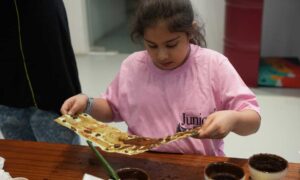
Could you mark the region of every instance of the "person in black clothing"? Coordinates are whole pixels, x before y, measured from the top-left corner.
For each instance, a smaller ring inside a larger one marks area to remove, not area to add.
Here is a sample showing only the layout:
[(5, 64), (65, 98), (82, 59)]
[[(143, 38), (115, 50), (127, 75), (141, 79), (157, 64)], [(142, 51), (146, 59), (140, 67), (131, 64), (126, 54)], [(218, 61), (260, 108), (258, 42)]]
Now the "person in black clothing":
[(0, 129), (5, 139), (15, 139), (64, 143), (78, 143), (79, 138), (76, 134), (52, 121), (60, 115), (60, 107), (65, 99), (81, 92), (81, 89), (75, 57), (71, 43), (66, 11), (62, 0), (0, 0), (0, 23), (1, 21), (0, 35)]

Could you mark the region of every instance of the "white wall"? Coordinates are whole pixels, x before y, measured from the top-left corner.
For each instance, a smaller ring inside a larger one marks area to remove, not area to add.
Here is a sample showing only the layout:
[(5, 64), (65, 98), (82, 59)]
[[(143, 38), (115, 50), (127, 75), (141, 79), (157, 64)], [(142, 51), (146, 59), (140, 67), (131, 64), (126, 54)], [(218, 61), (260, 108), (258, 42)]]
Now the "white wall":
[(300, 6), (300, 0), (265, 0), (264, 9), (263, 27), (262, 36), (262, 56), (296, 56), (300, 57), (300, 10), (299, 12)]
[(86, 4), (85, 0), (64, 0), (65, 5), (67, 13), (72, 43), (74, 51), (77, 54), (85, 54), (89, 52), (90, 50), (89, 48), (88, 31), (86, 11)]
[(219, 52), (223, 53), (223, 44), (224, 34), (225, 12), (225, 0), (191, 0), (193, 4), (195, 12), (197, 13), (204, 22), (205, 24), (206, 33), (206, 37), (208, 48), (213, 49)]

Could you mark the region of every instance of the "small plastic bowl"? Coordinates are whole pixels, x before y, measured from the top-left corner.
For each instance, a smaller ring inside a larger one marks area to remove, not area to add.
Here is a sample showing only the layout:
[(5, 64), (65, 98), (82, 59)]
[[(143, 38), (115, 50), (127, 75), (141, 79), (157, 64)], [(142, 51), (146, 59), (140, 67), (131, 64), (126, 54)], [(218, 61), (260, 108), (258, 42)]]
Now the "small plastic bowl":
[(240, 167), (234, 164), (226, 162), (215, 162), (208, 164), (205, 168), (204, 172), (204, 176), (205, 180), (243, 180), (245, 179), (245, 175), (244, 170)]
[(123, 168), (119, 169), (116, 171), (121, 180), (150, 180), (148, 173), (143, 170), (139, 168), (127, 167), (128, 168)]
[(282, 179), (286, 176), (288, 168), (288, 161), (283, 158), (277, 155), (273, 154), (263, 153), (259, 153), (261, 154), (256, 154), (250, 157), (248, 162), (249, 166), (249, 170), (251, 178), (251, 179), (258, 180), (262, 180), (260, 179), (267, 180), (278, 180)]

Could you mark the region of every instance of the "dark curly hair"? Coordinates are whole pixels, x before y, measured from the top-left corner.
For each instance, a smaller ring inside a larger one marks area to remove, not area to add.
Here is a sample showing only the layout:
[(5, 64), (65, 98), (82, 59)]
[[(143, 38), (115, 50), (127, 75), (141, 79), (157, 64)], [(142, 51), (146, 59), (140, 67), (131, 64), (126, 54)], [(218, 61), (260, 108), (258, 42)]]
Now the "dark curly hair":
[(143, 39), (145, 29), (154, 25), (160, 20), (164, 20), (168, 24), (169, 32), (186, 32), (190, 38), (191, 36), (190, 43), (202, 46), (202, 47), (206, 47), (206, 42), (204, 36), (204, 26), (198, 23), (194, 23), (195, 21), (195, 17), (191, 2), (188, 0), (140, 0), (135, 16), (132, 21), (131, 38), (133, 42), (137, 42)]

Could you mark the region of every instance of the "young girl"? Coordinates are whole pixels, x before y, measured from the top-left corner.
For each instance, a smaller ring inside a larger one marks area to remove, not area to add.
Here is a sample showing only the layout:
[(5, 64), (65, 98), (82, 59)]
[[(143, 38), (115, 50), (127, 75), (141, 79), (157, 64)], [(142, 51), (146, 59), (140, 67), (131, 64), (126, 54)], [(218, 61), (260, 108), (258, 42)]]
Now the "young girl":
[(227, 58), (217, 52), (199, 46), (205, 44), (201, 31), (194, 19), (193, 9), (189, 0), (143, 0), (139, 6), (132, 32), (133, 39), (142, 39), (146, 50), (132, 54), (123, 62), (119, 72), (108, 88), (105, 94), (100, 98), (91, 99), (82, 94), (77, 95), (66, 100), (61, 109), (62, 114), (75, 114), (87, 111), (95, 118), (106, 122), (115, 121), (126, 121), (129, 133), (146, 137), (158, 138), (174, 134), (179, 131), (184, 131), (193, 127), (202, 126), (198, 136), (177, 141), (158, 147), (156, 151), (179, 153), (196, 153), (204, 155), (213, 155), (220, 156), (224, 155), (223, 148), (223, 139), (228, 133), (232, 132), (242, 135), (248, 135), (256, 132), (260, 125), (259, 108), (255, 96), (244, 83)]

